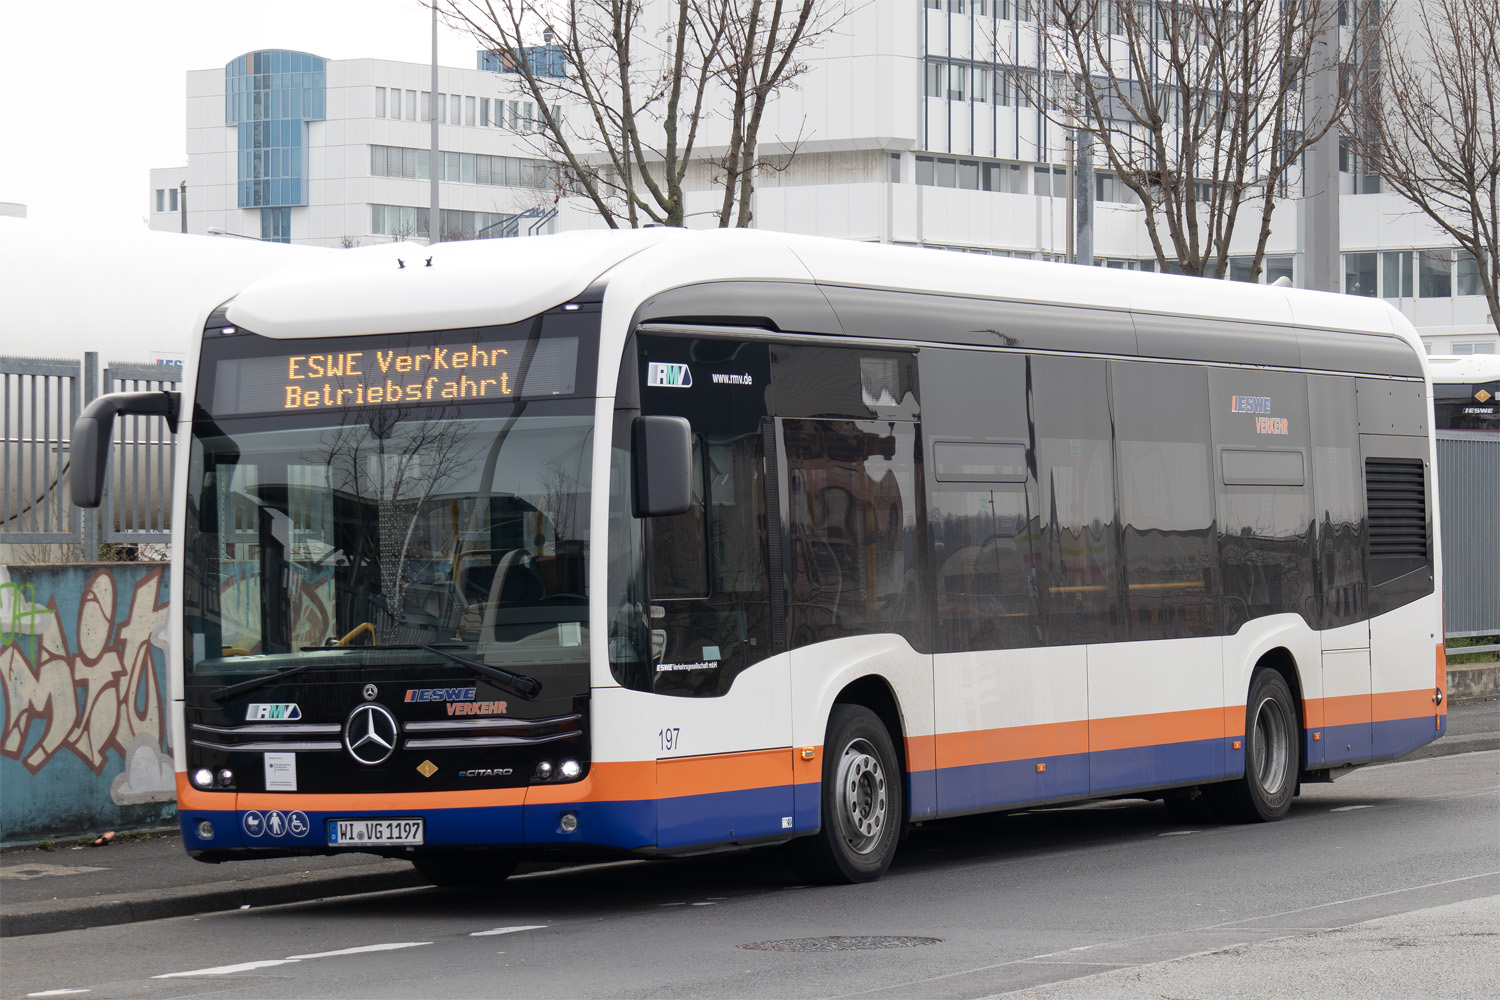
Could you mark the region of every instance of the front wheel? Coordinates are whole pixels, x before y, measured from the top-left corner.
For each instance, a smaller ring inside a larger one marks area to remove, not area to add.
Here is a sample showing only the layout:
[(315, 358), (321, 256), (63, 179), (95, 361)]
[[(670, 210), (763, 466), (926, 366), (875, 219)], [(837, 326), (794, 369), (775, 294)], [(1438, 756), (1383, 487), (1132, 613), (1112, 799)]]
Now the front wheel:
[(1253, 677), (1246, 706), (1245, 773), (1243, 778), (1218, 787), (1218, 804), (1227, 818), (1243, 822), (1260, 822), (1280, 819), (1288, 812), (1295, 793), (1300, 767), (1301, 736), (1295, 702), (1285, 679), (1276, 670), (1261, 668)]
[(483, 889), (497, 887), (511, 875), (517, 866), (517, 859), (493, 851), (477, 850), (428, 851), (412, 858), (412, 862), (419, 874), (434, 886), (449, 888)]
[(822, 824), (818, 834), (792, 843), (793, 859), (802, 875), (812, 881), (835, 883), (856, 883), (876, 880), (888, 869), (895, 854), (904, 815), (903, 776), (891, 736), (879, 718), (865, 706), (837, 704), (830, 717), (822, 771), (821, 796)]

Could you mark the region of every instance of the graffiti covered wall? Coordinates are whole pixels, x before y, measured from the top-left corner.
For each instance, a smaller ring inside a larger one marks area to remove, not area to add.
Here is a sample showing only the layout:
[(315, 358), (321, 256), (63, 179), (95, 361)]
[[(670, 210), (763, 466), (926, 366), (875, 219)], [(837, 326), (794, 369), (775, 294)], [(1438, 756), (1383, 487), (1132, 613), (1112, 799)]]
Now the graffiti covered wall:
[(0, 568), (0, 836), (0, 845), (63, 838), (110, 829), (150, 828), (170, 824), (175, 820), (175, 795), (168, 714), (166, 670), (167, 572), (164, 564), (114, 563)]

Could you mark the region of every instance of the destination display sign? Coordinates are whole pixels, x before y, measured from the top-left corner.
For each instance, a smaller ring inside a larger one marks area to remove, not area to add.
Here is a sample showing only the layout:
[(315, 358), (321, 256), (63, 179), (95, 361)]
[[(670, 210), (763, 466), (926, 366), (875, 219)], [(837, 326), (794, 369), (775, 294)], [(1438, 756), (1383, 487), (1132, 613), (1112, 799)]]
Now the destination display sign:
[(312, 351), (223, 360), (217, 363), (214, 411), (218, 415), (445, 405), (536, 398), (575, 392), (579, 342), (577, 337), (548, 337), (537, 340), (479, 341), (442, 344), (375, 346), (339, 351)]

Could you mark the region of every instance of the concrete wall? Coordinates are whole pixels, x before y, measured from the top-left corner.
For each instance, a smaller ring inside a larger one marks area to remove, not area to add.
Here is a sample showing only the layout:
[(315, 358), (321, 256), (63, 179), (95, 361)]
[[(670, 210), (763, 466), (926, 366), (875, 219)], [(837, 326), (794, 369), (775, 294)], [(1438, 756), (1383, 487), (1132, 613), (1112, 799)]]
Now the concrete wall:
[(176, 812), (166, 673), (167, 570), (156, 562), (0, 567), (0, 825), (0, 845), (63, 838), (102, 831), (158, 827), (174, 821)]

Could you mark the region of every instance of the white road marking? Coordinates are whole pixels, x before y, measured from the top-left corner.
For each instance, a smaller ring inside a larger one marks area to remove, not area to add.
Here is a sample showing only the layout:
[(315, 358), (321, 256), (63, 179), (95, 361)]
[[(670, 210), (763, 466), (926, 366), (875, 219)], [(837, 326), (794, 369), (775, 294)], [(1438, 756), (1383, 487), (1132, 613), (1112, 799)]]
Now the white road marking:
[(1360, 804), (1333, 808), (1329, 810), (1332, 812), (1341, 812), (1350, 811), (1373, 808), (1373, 806), (1368, 804)]
[(1180, 831), (1171, 831), (1158, 834), (1159, 837), (1178, 836), (1192, 835), (1200, 831), (1190, 830), (1184, 830)]
[(489, 930), (475, 932), (471, 932), (470, 936), (476, 937), (501, 935), (537, 929), (545, 929), (546, 925), (518, 925), (516, 926), (502, 927)]
[(262, 960), (230, 965), (154, 976), (153, 979), (182, 978), (201, 976), (214, 976), (223, 975), (292, 963), (292, 960)]
[(90, 992), (88, 989), (56, 989), (31, 993), (25, 995), (29, 998), (36, 998), (78, 994)]
[(278, 960), (263, 960), (190, 971), (158, 975), (153, 979), (181, 978), (225, 975), (264, 968), (296, 963), (303, 960), (396, 950), (427, 945), (432, 942), (400, 942), (375, 945), (361, 946), (332, 951), (292, 956)]
[(324, 952), (290, 956), (286, 961), (293, 961), (397, 950), (428, 945), (433, 942), (403, 942), (361, 946)]

